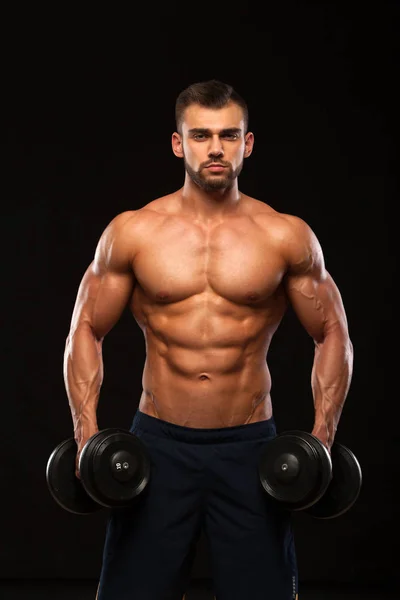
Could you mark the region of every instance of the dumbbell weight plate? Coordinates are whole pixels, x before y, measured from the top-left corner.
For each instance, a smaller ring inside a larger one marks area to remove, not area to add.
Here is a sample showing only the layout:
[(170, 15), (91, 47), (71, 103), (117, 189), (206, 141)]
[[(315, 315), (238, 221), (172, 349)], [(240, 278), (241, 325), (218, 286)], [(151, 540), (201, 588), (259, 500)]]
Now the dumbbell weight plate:
[(321, 442), (314, 436), (306, 432), (294, 430), (280, 434), (267, 443), (262, 453), (259, 465), (259, 476), (261, 484), (268, 496), (279, 502), (280, 506), (289, 510), (303, 510), (318, 501), (326, 490), (331, 478), (332, 468), (329, 452)]
[(88, 495), (101, 505), (109, 508), (129, 506), (144, 489), (150, 479), (150, 460), (146, 448), (139, 438), (129, 431), (116, 428), (109, 428), (98, 432), (88, 440), (81, 453), (79, 465), (83, 484)]
[(349, 510), (358, 498), (361, 489), (362, 481), (362, 473), (360, 465), (353, 452), (343, 445), (335, 442), (331, 448), (332, 470), (332, 479), (326, 491), (320, 500), (312, 506), (306, 510), (307, 514), (320, 519), (331, 519), (340, 516)]
[(46, 468), (46, 479), (48, 488), (55, 501), (63, 508), (72, 513), (83, 515), (93, 513), (102, 508), (87, 493), (84, 488), (81, 481), (76, 477), (75, 473), (77, 446), (74, 438), (69, 438), (58, 444), (49, 457)]

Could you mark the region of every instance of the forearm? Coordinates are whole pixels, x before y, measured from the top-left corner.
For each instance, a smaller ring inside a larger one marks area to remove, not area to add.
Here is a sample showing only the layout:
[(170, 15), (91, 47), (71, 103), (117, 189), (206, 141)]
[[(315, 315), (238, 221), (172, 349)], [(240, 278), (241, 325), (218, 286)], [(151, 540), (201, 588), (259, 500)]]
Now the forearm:
[(311, 383), (314, 402), (315, 414), (314, 425), (312, 433), (330, 448), (334, 440), (338, 424), (351, 382), (353, 365), (353, 348), (347, 332), (342, 329), (330, 331), (325, 337), (322, 343), (316, 344)]
[(75, 440), (79, 444), (82, 439), (86, 439), (98, 431), (97, 419), (96, 415), (101, 385), (103, 378), (102, 341), (98, 340), (89, 324), (85, 323), (78, 326), (67, 338), (64, 357), (64, 380), (73, 422)]

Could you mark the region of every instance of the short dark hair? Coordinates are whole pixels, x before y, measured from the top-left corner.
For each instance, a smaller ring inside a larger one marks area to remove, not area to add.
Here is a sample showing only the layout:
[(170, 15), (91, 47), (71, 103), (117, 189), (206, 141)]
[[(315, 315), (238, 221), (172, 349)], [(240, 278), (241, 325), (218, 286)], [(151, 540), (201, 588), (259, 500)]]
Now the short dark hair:
[(248, 108), (246, 102), (238, 92), (230, 85), (215, 79), (194, 83), (187, 87), (178, 95), (175, 105), (175, 116), (177, 131), (180, 132), (182, 122), (185, 109), (192, 104), (198, 104), (205, 107), (218, 109), (224, 107), (230, 102), (234, 102), (242, 108), (244, 119), (246, 133), (248, 125)]

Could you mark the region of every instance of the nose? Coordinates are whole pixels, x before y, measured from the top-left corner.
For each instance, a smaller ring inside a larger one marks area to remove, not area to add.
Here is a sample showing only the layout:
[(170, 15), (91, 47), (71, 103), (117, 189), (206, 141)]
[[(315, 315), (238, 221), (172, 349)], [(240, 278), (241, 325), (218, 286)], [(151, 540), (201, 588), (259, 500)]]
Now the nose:
[(210, 146), (209, 150), (208, 155), (211, 158), (219, 157), (223, 156), (224, 153), (221, 141), (218, 135), (216, 135), (211, 138), (210, 142)]

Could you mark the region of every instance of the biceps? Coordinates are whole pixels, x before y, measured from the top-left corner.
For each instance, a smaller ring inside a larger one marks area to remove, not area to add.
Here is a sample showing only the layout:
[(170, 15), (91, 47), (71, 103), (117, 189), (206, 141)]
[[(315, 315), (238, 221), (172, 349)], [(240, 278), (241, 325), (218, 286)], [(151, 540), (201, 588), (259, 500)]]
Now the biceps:
[(117, 273), (108, 271), (100, 275), (96, 274), (92, 263), (87, 270), (80, 284), (74, 309), (72, 318), (71, 329), (74, 330), (81, 325), (85, 324), (90, 326), (97, 339), (102, 339), (117, 322), (128, 302), (133, 291), (134, 285), (134, 278), (132, 272)]
[(336, 330), (347, 330), (347, 321), (341, 296), (339, 291), (331, 276), (325, 270), (325, 277), (317, 279), (309, 275), (289, 278), (286, 285), (286, 292), (293, 308), (298, 318), (309, 334), (317, 342), (322, 342), (327, 334), (331, 331)]

